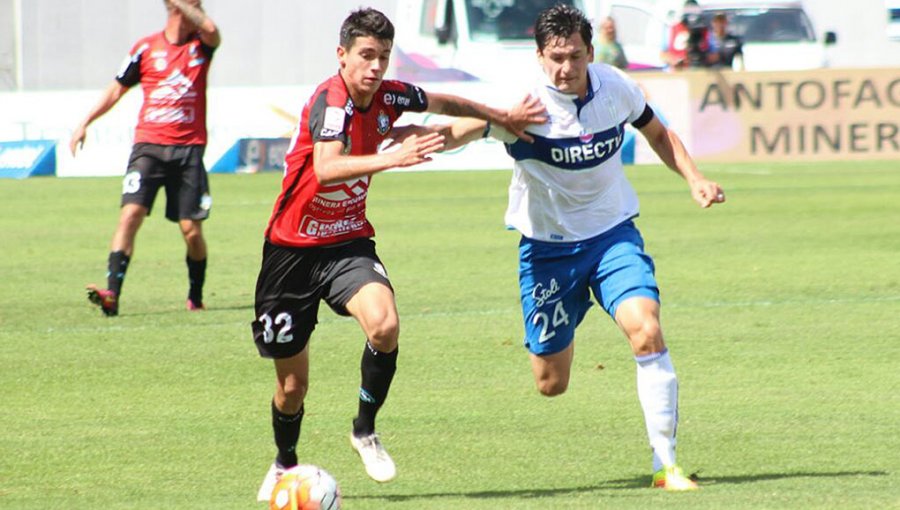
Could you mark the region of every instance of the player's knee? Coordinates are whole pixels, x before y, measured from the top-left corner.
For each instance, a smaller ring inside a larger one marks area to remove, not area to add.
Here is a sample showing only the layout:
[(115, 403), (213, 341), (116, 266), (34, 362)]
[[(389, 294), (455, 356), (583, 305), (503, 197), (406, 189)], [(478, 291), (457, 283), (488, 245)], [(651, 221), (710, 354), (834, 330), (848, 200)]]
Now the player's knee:
[(629, 332), (629, 339), (635, 355), (644, 355), (661, 351), (664, 347), (661, 327), (658, 321), (650, 319), (642, 321), (638, 327)]
[(558, 396), (564, 393), (567, 389), (567, 384), (559, 382), (551, 383), (543, 382), (538, 384), (538, 390), (543, 396), (550, 397)]
[(378, 350), (384, 352), (390, 352), (397, 348), (399, 335), (399, 324), (395, 321), (391, 323), (380, 324), (371, 330), (368, 337), (369, 342)]
[(558, 396), (566, 392), (568, 385), (568, 380), (557, 378), (544, 378), (536, 381), (538, 391), (544, 396), (549, 397)]
[(389, 313), (385, 313), (375, 318), (371, 318), (367, 323), (366, 333), (369, 341), (374, 347), (380, 351), (387, 352), (393, 351), (397, 346), (399, 335), (399, 321), (396, 314)]
[(189, 246), (197, 246), (201, 245), (204, 241), (202, 233), (202, 230), (194, 228), (188, 228), (186, 229), (182, 229), (182, 233), (185, 241)]
[(282, 404), (278, 407), (287, 414), (295, 414), (302, 407), (308, 388), (308, 382), (294, 379), (287, 379), (280, 389)]
[(141, 225), (145, 215), (143, 211), (136, 208), (123, 208), (119, 220), (118, 230), (124, 233), (132, 234), (138, 230)]

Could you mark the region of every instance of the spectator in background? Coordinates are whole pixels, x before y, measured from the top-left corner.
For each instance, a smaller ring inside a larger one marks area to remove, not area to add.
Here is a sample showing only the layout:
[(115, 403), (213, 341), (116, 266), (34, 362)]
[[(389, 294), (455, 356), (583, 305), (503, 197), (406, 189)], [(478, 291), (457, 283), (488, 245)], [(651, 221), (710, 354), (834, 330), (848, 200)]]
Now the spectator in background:
[(704, 67), (714, 63), (715, 56), (711, 52), (710, 33), (702, 17), (702, 12), (696, 0), (686, 0), (680, 21), (671, 28), (668, 40), (668, 45), (661, 55), (662, 59), (670, 69), (683, 69), (691, 67)]
[(611, 65), (623, 70), (628, 67), (628, 61), (623, 48), (617, 39), (617, 32), (615, 20), (611, 17), (607, 17), (600, 23), (598, 38), (598, 43), (595, 49), (597, 61)]
[(714, 56), (716, 67), (722, 67), (731, 68), (735, 70), (743, 70), (743, 63), (742, 42), (740, 38), (728, 31), (728, 19), (726, 13), (718, 12), (712, 19), (711, 51)]
[(206, 94), (207, 78), (212, 56), (222, 40), (216, 25), (204, 12), (200, 0), (165, 0), (168, 16), (164, 30), (145, 37), (135, 44), (118, 74), (83, 121), (73, 132), (69, 146), (73, 156), (85, 141), (87, 126), (112, 108), (132, 86), (140, 84), (145, 96), (135, 132), (134, 145), (123, 182), (120, 215), (110, 246), (106, 289), (90, 283), (87, 287), (88, 297), (107, 316), (118, 316), (121, 287), (134, 249), (135, 237), (146, 216), (150, 214), (157, 192), (164, 186), (166, 195), (166, 219), (178, 223), (187, 248), (186, 260), (189, 280), (187, 310), (204, 310), (202, 291), (206, 273), (207, 247), (202, 230), (202, 221), (208, 217), (211, 203), (208, 180), (202, 159), (207, 141), (206, 118)]

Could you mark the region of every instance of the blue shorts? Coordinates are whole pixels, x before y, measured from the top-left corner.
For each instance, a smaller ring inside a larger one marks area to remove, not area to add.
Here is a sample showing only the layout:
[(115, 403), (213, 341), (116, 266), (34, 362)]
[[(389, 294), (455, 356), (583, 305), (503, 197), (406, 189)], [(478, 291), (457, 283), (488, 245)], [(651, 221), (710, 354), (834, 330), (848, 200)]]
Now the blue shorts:
[(572, 342), (576, 326), (581, 322), (592, 303), (590, 292), (613, 319), (617, 308), (624, 299), (640, 296), (659, 301), (659, 292), (654, 275), (654, 264), (650, 256), (645, 253), (643, 239), (633, 222), (629, 220), (598, 236), (583, 241), (563, 243), (537, 241), (523, 237), (519, 247), (519, 278), (525, 330), (524, 344), (532, 354), (545, 355), (561, 352)]

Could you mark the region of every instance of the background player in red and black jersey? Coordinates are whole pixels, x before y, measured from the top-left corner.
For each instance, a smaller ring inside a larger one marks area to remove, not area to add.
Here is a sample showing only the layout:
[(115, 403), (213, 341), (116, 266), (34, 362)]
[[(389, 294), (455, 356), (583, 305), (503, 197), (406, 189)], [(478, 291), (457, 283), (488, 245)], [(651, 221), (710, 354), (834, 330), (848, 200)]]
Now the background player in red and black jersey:
[[(528, 124), (545, 121), (543, 105), (528, 97), (510, 113), (448, 94), (426, 94), (420, 87), (396, 81), (383, 81), (393, 46), (394, 26), (380, 11), (365, 8), (351, 13), (342, 25), (338, 49), (339, 73), (320, 85), (305, 106), (287, 158), (284, 181), (266, 232), (262, 265), (256, 287), (256, 318), (251, 325), (260, 355), (274, 359), (277, 383), (272, 405), (273, 428), (278, 454), (260, 489), (257, 499), (268, 500), (281, 471), (298, 463), (295, 449), (299, 436), (309, 372), (308, 342), (315, 326), (321, 299), (339, 314), (354, 316), (368, 339), (362, 353), (358, 411), (349, 440), (360, 455), (370, 477), (383, 483), (395, 477), (395, 466), (375, 432), (375, 417), (386, 398), (397, 366), (399, 323), (394, 296), (386, 271), (375, 253), (374, 230), (364, 214), (367, 191), (373, 175), (386, 169), (420, 164), (444, 147), (444, 136), (421, 129), (392, 129), (402, 111), (428, 111), (447, 115), (475, 117), (495, 122), (521, 135)], [(395, 151), (378, 152), (379, 144), (390, 137), (399, 145)]]
[(164, 0), (168, 13), (165, 30), (140, 39), (134, 46), (116, 77), (84, 120), (74, 131), (70, 143), (73, 156), (85, 140), (87, 127), (114, 106), (130, 88), (140, 82), (144, 97), (135, 133), (135, 142), (123, 183), (119, 222), (112, 240), (108, 260), (107, 289), (88, 284), (88, 298), (108, 316), (117, 316), (122, 284), (134, 247), (135, 237), (145, 217), (149, 215), (160, 186), (166, 189), (166, 217), (179, 225), (187, 247), (186, 260), (190, 285), (187, 302), (188, 310), (204, 309), (202, 292), (206, 271), (207, 247), (202, 230), (202, 221), (208, 217), (211, 204), (207, 175), (202, 159), (207, 141), (206, 122), (206, 91), (208, 70), (214, 51), (222, 41), (217, 26), (203, 11), (200, 0)]

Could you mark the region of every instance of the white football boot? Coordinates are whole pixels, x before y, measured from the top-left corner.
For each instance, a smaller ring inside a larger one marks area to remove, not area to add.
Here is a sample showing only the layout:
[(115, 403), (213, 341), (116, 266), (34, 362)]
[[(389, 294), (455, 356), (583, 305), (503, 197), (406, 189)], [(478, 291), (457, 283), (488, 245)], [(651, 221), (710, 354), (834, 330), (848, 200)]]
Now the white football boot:
[(269, 502), (275, 486), (281, 477), (285, 469), (277, 465), (277, 463), (273, 462), (268, 471), (260, 487), (257, 497), (257, 501), (264, 502)]
[(350, 440), (352, 446), (358, 453), (365, 467), (367, 474), (374, 480), (378, 482), (387, 482), (393, 479), (396, 475), (396, 468), (393, 461), (385, 449), (376, 433), (361, 437), (355, 437), (351, 431)]

